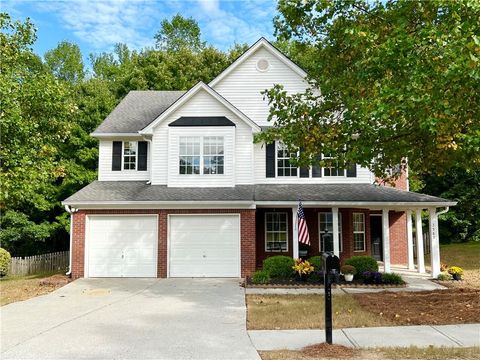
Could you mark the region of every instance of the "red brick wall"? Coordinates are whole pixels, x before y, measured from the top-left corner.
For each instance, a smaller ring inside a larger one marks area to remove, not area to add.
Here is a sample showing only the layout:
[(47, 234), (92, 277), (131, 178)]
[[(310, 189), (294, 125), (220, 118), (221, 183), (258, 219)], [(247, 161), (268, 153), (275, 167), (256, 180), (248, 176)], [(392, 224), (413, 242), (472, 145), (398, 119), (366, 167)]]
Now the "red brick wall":
[(407, 234), (407, 228), (406, 224), (407, 220), (406, 214), (405, 212), (401, 212), (389, 211), (390, 237), (390, 255), (392, 264), (408, 264)]
[(250, 275), (255, 269), (255, 210), (235, 209), (223, 209), (219, 210), (213, 209), (183, 209), (161, 210), (149, 209), (147, 210), (86, 210), (80, 211), (74, 214), (73, 225), (73, 237), (72, 278), (76, 279), (84, 276), (84, 259), (85, 255), (84, 251), (85, 241), (85, 216), (90, 215), (113, 214), (158, 214), (159, 221), (158, 228), (158, 265), (157, 276), (163, 278), (167, 276), (167, 228), (168, 214), (190, 214), (195, 213), (202, 214), (214, 214), (231, 213), (240, 214), (241, 228), (241, 273), (242, 277)]

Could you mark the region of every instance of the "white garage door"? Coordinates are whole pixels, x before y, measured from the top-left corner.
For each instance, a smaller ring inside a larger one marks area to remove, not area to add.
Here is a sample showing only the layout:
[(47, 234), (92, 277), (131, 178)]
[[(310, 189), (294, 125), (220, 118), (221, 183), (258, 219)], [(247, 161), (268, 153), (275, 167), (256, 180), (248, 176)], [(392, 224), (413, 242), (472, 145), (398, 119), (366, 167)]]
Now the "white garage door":
[(238, 215), (170, 215), (169, 220), (169, 234), (170, 238), (169, 259), (169, 277), (240, 277), (240, 221)]
[(99, 216), (88, 217), (87, 255), (88, 277), (157, 277), (157, 216)]

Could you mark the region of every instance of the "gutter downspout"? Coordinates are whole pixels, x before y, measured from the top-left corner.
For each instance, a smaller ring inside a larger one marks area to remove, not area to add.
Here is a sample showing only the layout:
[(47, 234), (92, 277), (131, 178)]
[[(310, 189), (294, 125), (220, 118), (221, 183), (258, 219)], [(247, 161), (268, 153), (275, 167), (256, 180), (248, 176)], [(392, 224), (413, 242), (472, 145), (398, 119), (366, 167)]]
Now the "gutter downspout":
[(70, 215), (70, 222), (69, 251), (69, 265), (67, 273), (64, 275), (70, 276), (72, 271), (72, 258), (73, 254), (72, 253), (73, 233), (73, 214), (78, 211), (78, 209), (73, 208), (67, 205), (65, 205), (65, 209)]
[(448, 206), (443, 210), (441, 211), (436, 213), (437, 217), (439, 215), (441, 215), (449, 211), (449, 206)]

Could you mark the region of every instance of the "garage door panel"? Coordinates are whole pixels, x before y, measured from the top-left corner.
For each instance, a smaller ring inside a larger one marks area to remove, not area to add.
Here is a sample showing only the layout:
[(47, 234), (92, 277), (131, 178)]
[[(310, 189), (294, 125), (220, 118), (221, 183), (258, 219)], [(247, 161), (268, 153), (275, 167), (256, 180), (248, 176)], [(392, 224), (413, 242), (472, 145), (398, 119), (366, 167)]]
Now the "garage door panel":
[(186, 216), (176, 215), (170, 217), (169, 230), (170, 237), (169, 260), (169, 275), (173, 277), (239, 277), (240, 259), (239, 239), (240, 227), (238, 215), (202, 215)]
[(88, 254), (88, 276), (93, 277), (157, 277), (157, 255), (156, 246), (158, 237), (157, 230), (157, 216), (106, 216), (96, 215), (89, 217)]

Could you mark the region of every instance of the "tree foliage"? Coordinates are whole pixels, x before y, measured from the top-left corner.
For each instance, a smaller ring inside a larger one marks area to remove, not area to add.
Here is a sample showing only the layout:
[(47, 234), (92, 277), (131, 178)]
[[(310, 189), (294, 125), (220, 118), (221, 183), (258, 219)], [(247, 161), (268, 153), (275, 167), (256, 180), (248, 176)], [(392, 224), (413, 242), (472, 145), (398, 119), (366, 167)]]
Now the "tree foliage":
[(302, 94), (290, 95), (279, 85), (265, 92), (271, 106), (271, 118), (276, 120), (276, 127), (260, 136), (258, 140), (282, 139), (291, 150), (303, 149), (299, 159), (301, 163), (312, 163), (319, 153), (327, 153), (335, 157), (341, 164), (357, 163), (370, 168), (378, 175), (400, 163), (401, 159), (408, 158), (410, 168), (421, 173), (432, 171), (438, 174), (460, 163), (466, 170), (480, 167), (480, 21), (480, 2), (471, 0), (454, 1), (349, 1), (304, 0), (296, 2), (281, 0), (278, 5), (279, 15), (275, 20), (276, 33), (281, 41), (289, 41), (290, 54), (309, 71), (311, 84), (322, 91), (309, 90)]
[(70, 82), (75, 83), (83, 79), (85, 74), (84, 66), (80, 49), (78, 45), (66, 41), (62, 41), (53, 49), (46, 52), (44, 56), (46, 64), (56, 78)]
[(196, 52), (200, 51), (205, 45), (205, 43), (201, 41), (201, 31), (197, 22), (192, 18), (185, 18), (179, 14), (177, 14), (169, 21), (166, 19), (162, 20), (160, 29), (155, 36), (156, 43), (156, 47), (161, 50), (173, 52), (180, 51), (186, 49)]

